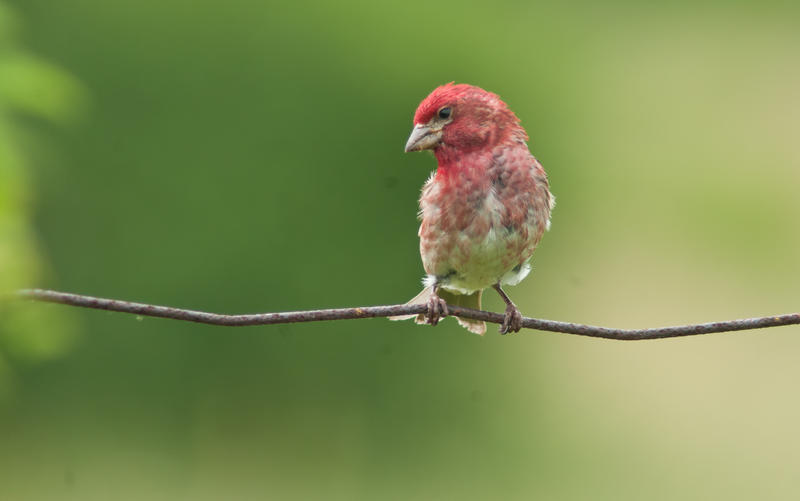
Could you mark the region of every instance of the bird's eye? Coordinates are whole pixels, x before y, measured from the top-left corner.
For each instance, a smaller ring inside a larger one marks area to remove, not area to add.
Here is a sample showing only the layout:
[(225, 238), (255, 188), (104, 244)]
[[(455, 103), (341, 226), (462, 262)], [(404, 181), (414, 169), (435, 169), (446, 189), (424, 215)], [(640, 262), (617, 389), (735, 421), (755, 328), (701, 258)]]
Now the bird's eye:
[(452, 111), (450, 107), (443, 107), (445, 108), (441, 108), (438, 112), (438, 117), (441, 119), (448, 119), (451, 115)]

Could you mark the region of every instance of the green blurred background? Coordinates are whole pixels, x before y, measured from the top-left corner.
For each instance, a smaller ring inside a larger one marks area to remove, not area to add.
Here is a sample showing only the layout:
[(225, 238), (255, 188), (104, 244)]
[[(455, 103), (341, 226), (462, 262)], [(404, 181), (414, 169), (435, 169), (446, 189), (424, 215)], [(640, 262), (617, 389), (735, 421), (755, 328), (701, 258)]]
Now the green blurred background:
[[(436, 163), (429, 154), (402, 154), (416, 104), (436, 85), (452, 80), (479, 85), (500, 94), (523, 121), (558, 199), (552, 228), (535, 255), (533, 276), (509, 292), (526, 315), (620, 327), (642, 327), (784, 313), (800, 310), (800, 147), (800, 7), (785, 2), (568, 3), (407, 1), (399, 3), (133, 0), (6, 0), (0, 4), (0, 288), (33, 286), (219, 312), (240, 313), (404, 302), (418, 292), (421, 275), (415, 217), (419, 188)], [(480, 338), (447, 321), (435, 329), (375, 320), (230, 329), (40, 304), (4, 304), (0, 310), (0, 500), (209, 499), (798, 499), (800, 495), (800, 327), (624, 344), (538, 332)], [(502, 303), (490, 293), (487, 307), (500, 311)]]

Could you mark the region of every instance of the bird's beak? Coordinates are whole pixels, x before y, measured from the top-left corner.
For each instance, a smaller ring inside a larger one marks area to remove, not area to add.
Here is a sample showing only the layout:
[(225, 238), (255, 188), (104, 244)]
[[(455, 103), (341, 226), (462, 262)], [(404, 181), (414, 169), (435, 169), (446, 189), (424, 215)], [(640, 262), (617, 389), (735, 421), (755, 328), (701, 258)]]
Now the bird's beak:
[(439, 144), (442, 134), (442, 129), (433, 129), (427, 125), (423, 124), (417, 124), (412, 131), (410, 136), (405, 146), (405, 152), (418, 151), (435, 148)]

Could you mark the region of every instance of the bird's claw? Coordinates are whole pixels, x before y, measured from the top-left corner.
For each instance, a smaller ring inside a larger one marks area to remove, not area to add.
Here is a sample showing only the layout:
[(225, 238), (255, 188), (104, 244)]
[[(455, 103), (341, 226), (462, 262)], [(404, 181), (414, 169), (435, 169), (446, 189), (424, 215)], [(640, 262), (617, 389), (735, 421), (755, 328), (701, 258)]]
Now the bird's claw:
[(436, 326), (441, 319), (449, 315), (449, 311), (445, 301), (437, 295), (433, 294), (428, 301), (428, 310), (425, 317), (428, 324)]
[(500, 334), (505, 334), (511, 332), (519, 332), (522, 327), (522, 316), (517, 307), (513, 304), (508, 304), (506, 308), (503, 322), (499, 328)]

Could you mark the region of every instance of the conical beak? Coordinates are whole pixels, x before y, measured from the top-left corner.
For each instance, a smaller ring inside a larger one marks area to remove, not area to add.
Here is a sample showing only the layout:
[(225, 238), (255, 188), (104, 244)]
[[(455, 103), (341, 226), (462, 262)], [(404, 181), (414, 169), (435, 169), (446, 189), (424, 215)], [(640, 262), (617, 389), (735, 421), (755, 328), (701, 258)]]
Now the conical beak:
[(414, 127), (405, 146), (405, 152), (418, 151), (435, 148), (439, 143), (441, 139), (442, 133), (441, 129), (432, 129), (428, 126), (423, 124), (419, 124)]

